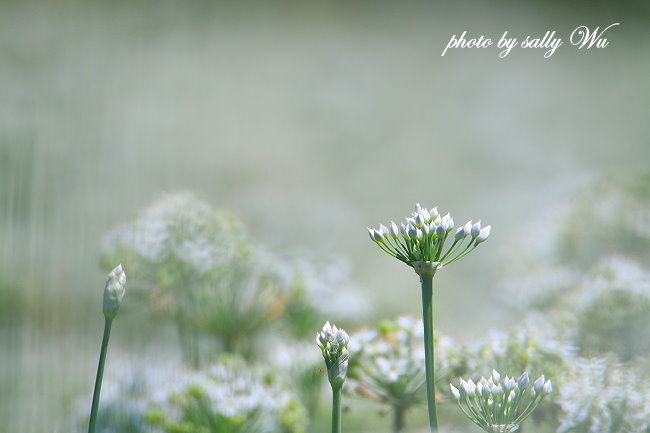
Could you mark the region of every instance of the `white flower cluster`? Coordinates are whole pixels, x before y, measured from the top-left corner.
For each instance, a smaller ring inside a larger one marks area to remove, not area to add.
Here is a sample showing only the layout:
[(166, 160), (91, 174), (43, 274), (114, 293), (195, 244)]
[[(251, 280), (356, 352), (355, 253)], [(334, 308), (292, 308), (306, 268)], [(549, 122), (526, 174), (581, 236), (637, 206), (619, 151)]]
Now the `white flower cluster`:
[(637, 261), (618, 255), (603, 258), (596, 266), (593, 275), (583, 281), (577, 302), (582, 307), (586, 306), (593, 302), (601, 293), (618, 290), (626, 291), (641, 297), (650, 298), (650, 272), (642, 265)]
[[(398, 403), (404, 407), (424, 401), (426, 397), (424, 386), (425, 380), (423, 330), (422, 320), (406, 316), (402, 316), (393, 321), (385, 321), (376, 329), (363, 330), (353, 334), (350, 346), (355, 355), (351, 368), (349, 392), (387, 403), (393, 402)], [(437, 335), (436, 340), (436, 369), (439, 377), (443, 377), (450, 372), (456, 345), (450, 337)]]
[(611, 359), (601, 358), (579, 359), (571, 365), (568, 373), (562, 383), (557, 401), (561, 408), (559, 433), (564, 433), (576, 431), (594, 433), (649, 432), (650, 426), (650, 380), (641, 378), (631, 369), (618, 364)]
[(263, 262), (267, 268), (272, 270), (279, 280), (280, 286), (304, 291), (304, 300), (312, 308), (323, 316), (335, 315), (344, 319), (358, 320), (369, 312), (369, 302), (351, 281), (350, 276), (350, 264), (345, 260), (337, 258), (310, 257), (306, 251), (296, 251), (286, 254), (274, 254), (264, 250), (258, 257)]
[[(392, 256), (411, 266), (415, 262), (433, 262), (444, 266), (465, 256), (480, 244), (487, 239), (490, 234), (491, 226), (482, 227), (480, 221), (473, 224), (471, 220), (457, 229), (453, 235), (453, 244), (444, 252), (445, 242), (454, 228), (454, 221), (448, 212), (442, 217), (436, 207), (429, 209), (422, 207), (418, 202), (411, 217), (407, 217), (405, 222), (398, 227), (392, 220), (388, 227), (380, 224), (379, 229), (368, 229), (370, 238), (383, 250)], [(463, 246), (466, 239), (470, 240)]]
[(347, 373), (349, 362), (349, 355), (347, 347), (349, 342), (349, 337), (347, 332), (332, 325), (327, 321), (321, 331), (316, 334), (316, 342), (321, 351), (328, 370), (328, 379), (333, 388), (340, 389), (347, 378)]
[(553, 391), (551, 381), (542, 376), (538, 378), (529, 389), (530, 381), (527, 371), (517, 379), (511, 378), (506, 375), (502, 380), (501, 374), (494, 369), (491, 376), (487, 379), (483, 376), (476, 384), (470, 379), (466, 380), (461, 378), (459, 389), (450, 383), (451, 393), (466, 416), (485, 431), (489, 433), (504, 432), (515, 432), (521, 424), (539, 405), (544, 397)]
[(385, 403), (398, 402), (406, 406), (423, 401), (426, 397), (423, 391), (423, 387), (425, 380), (423, 334), (422, 322), (409, 317), (401, 317), (393, 322), (386, 322), (378, 329), (364, 330), (354, 334), (352, 340), (354, 344), (351, 347), (355, 354), (350, 391), (362, 396), (374, 398)]
[(529, 315), (510, 331), (493, 330), (487, 334), (485, 338), (476, 341), (468, 346), (467, 355), (470, 370), (479, 371), (495, 366), (501, 369), (520, 371), (525, 370), (548, 373), (556, 376), (563, 367), (574, 359), (577, 351), (557, 329), (551, 324), (546, 316), (537, 313)]
[(110, 232), (103, 241), (103, 249), (110, 254), (124, 251), (135, 254), (140, 258), (151, 263), (161, 263), (171, 258), (179, 261), (197, 273), (204, 273), (219, 267), (226, 266), (239, 257), (245, 248), (245, 240), (241, 226), (234, 217), (225, 212), (219, 210), (190, 193), (182, 192), (168, 195), (145, 210), (134, 221), (120, 226)]
[(347, 348), (349, 341), (349, 337), (346, 331), (342, 329), (338, 329), (335, 325), (331, 325), (329, 321), (327, 321), (320, 332), (317, 332), (316, 337), (316, 343), (321, 350), (327, 366), (329, 368), (337, 362), (339, 358), (348, 356), (348, 352)]

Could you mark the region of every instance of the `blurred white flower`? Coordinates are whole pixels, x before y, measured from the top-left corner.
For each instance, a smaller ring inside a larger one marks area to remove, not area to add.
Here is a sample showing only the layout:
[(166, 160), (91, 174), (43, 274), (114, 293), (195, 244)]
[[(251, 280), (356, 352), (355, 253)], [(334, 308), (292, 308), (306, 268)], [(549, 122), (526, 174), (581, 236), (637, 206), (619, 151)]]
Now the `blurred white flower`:
[(581, 359), (571, 365), (561, 384), (557, 401), (562, 411), (559, 417), (560, 425), (558, 433), (581, 431), (592, 433), (610, 433), (645, 432), (650, 429), (650, 421), (648, 409), (650, 405), (650, 380), (641, 377), (631, 368), (624, 367), (612, 359), (603, 358)]

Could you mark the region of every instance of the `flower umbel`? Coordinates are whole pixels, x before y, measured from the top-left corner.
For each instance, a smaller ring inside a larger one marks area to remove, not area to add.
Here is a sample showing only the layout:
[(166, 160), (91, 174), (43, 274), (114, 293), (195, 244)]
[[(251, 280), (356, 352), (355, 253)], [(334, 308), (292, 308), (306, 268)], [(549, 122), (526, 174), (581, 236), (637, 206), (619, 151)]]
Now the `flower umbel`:
[(340, 388), (345, 380), (347, 375), (348, 361), (349, 359), (347, 347), (349, 340), (348, 334), (343, 329), (339, 329), (334, 325), (332, 325), (327, 321), (321, 331), (317, 333), (316, 338), (317, 345), (321, 349), (328, 371), (328, 377), (332, 387)]
[[(465, 256), (487, 239), (490, 234), (491, 226), (482, 227), (480, 220), (473, 224), (471, 220), (451, 233), (455, 226), (453, 218), (448, 213), (441, 217), (436, 207), (429, 209), (423, 207), (417, 203), (411, 217), (407, 217), (399, 226), (391, 221), (388, 227), (380, 224), (379, 229), (368, 229), (370, 238), (383, 250), (392, 256), (413, 267), (415, 262), (429, 262), (437, 264), (435, 269), (449, 264)], [(445, 249), (446, 240), (453, 237), (453, 241), (449, 247)], [(417, 268), (416, 272), (420, 273)]]
[(492, 375), (487, 379), (483, 376), (476, 384), (470, 379), (466, 381), (461, 378), (459, 388), (450, 383), (451, 393), (465, 415), (483, 430), (489, 433), (508, 433), (518, 431), (521, 424), (539, 405), (545, 396), (552, 391), (551, 381), (542, 376), (531, 385), (527, 371), (516, 379), (507, 376), (503, 377), (494, 369)]

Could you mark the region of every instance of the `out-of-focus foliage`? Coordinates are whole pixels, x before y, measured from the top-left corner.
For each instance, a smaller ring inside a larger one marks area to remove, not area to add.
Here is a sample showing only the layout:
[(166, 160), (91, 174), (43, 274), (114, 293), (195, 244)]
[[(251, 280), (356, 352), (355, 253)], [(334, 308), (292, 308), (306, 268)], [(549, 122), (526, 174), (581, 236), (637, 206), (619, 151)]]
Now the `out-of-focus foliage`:
[(166, 403), (149, 410), (147, 417), (149, 423), (159, 426), (168, 433), (192, 433), (196, 432), (225, 433), (304, 433), (307, 420), (306, 411), (298, 397), (281, 382), (281, 376), (276, 372), (249, 366), (237, 359), (229, 359), (193, 374), (187, 380), (187, 384), (181, 391), (170, 394)]
[(576, 196), (571, 213), (559, 231), (558, 242), (558, 250), (562, 260), (588, 267), (594, 264), (604, 257), (614, 254), (620, 254), (641, 260), (644, 265), (650, 265), (648, 253), (650, 247), (650, 171), (639, 175), (610, 176), (589, 187)]
[[(190, 193), (179, 193), (166, 196), (142, 212), (134, 221), (121, 225), (108, 234), (105, 240), (103, 263), (112, 263), (119, 258), (131, 276), (132, 297), (145, 301), (153, 311), (176, 322), (185, 358), (197, 366), (200, 360), (199, 336), (205, 334), (217, 337), (227, 352), (251, 355), (257, 335), (267, 331), (270, 324), (278, 325), (276, 331), (284, 326), (295, 335), (304, 335), (320, 321), (319, 312), (346, 299), (351, 301), (352, 312), (359, 303), (345, 284), (345, 274), (336, 273), (337, 265), (322, 266), (325, 272), (317, 273), (315, 267), (303, 262), (293, 262), (271, 254), (249, 239), (241, 222), (233, 215), (218, 209)], [(347, 289), (332, 293), (332, 286)]]
[[(236, 357), (224, 357), (219, 362), (198, 370), (187, 369), (169, 362), (159, 362), (155, 359), (118, 359), (111, 375), (106, 379), (99, 419), (98, 431), (105, 433), (133, 433), (156, 432), (181, 433), (199, 432), (222, 433), (303, 433), (307, 422), (307, 412), (298, 395), (292, 390), (286, 373), (271, 366), (251, 365)], [(80, 412), (87, 408), (80, 406)]]
[(574, 355), (575, 351), (557, 329), (548, 322), (548, 318), (541, 315), (531, 315), (508, 331), (492, 331), (483, 338), (470, 344), (467, 351), (469, 371), (477, 377), (490, 375), (492, 368), (511, 376), (526, 371), (533, 377), (544, 375), (551, 378), (557, 378)]
[(558, 403), (562, 409), (558, 433), (578, 432), (591, 433), (645, 433), (650, 431), (650, 380), (639, 376), (633, 369), (621, 365), (611, 358), (601, 358), (585, 359), (581, 358), (572, 363), (559, 391)]
[[(344, 389), (348, 395), (369, 399), (387, 406), (393, 412), (394, 432), (403, 428), (405, 414), (413, 407), (426, 402), (423, 332), (422, 320), (407, 316), (403, 316), (393, 320), (383, 321), (375, 328), (358, 331), (350, 336), (350, 366), (348, 374), (348, 380)], [(436, 334), (435, 341), (436, 386), (439, 392), (447, 387), (451, 377), (456, 377), (465, 372), (465, 357), (459, 352), (456, 344), (452, 338), (445, 335)]]

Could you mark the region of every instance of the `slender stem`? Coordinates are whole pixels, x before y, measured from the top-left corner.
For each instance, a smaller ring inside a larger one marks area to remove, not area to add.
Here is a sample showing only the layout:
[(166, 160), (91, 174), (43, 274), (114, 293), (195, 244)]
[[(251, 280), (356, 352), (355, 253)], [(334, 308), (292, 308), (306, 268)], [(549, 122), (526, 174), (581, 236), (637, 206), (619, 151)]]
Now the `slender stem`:
[(405, 407), (401, 405), (397, 404), (393, 406), (393, 433), (402, 433), (404, 430), (404, 421)]
[(341, 419), (341, 393), (342, 387), (332, 387), (333, 394), (332, 413), (332, 433), (341, 433), (342, 429), (341, 428), (342, 424)]
[(430, 428), (431, 432), (437, 432), (438, 426), (435, 396), (435, 384), (433, 330), (434, 326), (433, 293), (433, 276), (424, 272), (421, 276), (423, 316), (424, 332), (425, 362), (427, 392), (429, 419)]
[(104, 368), (106, 355), (110, 334), (112, 322), (112, 319), (105, 318), (105, 323), (102, 344), (94, 389), (89, 426), (88, 433), (94, 433), (96, 428), (97, 415), (100, 395)]

